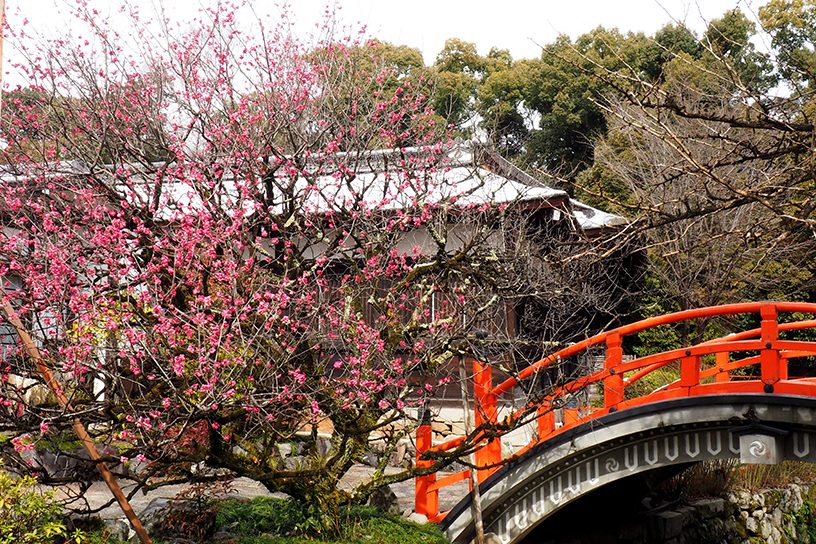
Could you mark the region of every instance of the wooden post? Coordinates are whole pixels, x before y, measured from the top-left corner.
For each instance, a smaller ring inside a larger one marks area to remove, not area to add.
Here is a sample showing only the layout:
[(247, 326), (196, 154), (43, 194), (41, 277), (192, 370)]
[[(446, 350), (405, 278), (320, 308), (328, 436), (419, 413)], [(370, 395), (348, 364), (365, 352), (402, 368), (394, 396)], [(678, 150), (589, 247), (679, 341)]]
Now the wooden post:
[(610, 375), (604, 379), (604, 401), (605, 407), (610, 408), (614, 407), (624, 400), (624, 385), (623, 376), (616, 370), (622, 362), (622, 339), (619, 333), (613, 333), (608, 336), (606, 342), (607, 345), (606, 356), (604, 363), (604, 369), (609, 371)]
[(564, 424), (565, 426), (573, 424), (577, 422), (580, 418), (580, 408), (572, 408), (566, 407), (563, 409), (564, 415)]
[(551, 403), (541, 403), (537, 410), (537, 415), (539, 439), (543, 439), (555, 430), (555, 413)]
[(730, 372), (724, 367), (729, 363), (730, 357), (730, 352), (717, 352), (716, 355), (716, 362), (717, 372), (715, 375), (715, 382), (719, 383), (726, 382), (730, 381)]
[[(476, 544), (485, 544), (484, 525), (482, 515), (482, 506), (478, 478), (476, 469), (470, 469), (469, 471), (475, 529), (476, 529)], [(470, 406), (467, 381), (467, 373), (465, 365), (464, 358), (460, 356), (459, 363), (460, 389), (463, 408), (463, 421), (465, 429), (465, 436), (469, 435), (475, 428), (471, 425), (470, 414)], [(471, 464), (476, 465), (475, 455), (470, 455)]]
[(762, 319), (760, 327), (761, 333), (761, 341), (766, 344), (766, 349), (762, 349), (760, 353), (761, 371), (761, 378), (764, 383), (772, 387), (773, 384), (781, 379), (782, 375), (787, 373), (781, 370), (781, 360), (778, 350), (772, 348), (772, 342), (778, 341), (778, 327), (776, 307), (772, 304), (762, 306), (760, 313)]
[[(489, 364), (482, 364), (479, 360), (474, 360), (473, 365), (474, 374), (475, 420), (475, 429), (485, 423), (497, 423), (497, 398), (492, 392), (492, 371)], [(476, 465), (481, 467), (498, 464), (501, 460), (501, 437), (490, 439), (483, 447), (476, 451), (475, 456)], [(480, 483), (487, 479), (495, 470), (495, 468), (478, 471), (478, 479)]]
[(5, 0), (0, 0), (0, 108), (1, 108), (3, 95), (2, 92), (2, 85), (3, 63), (2, 61), (3, 57), (4, 31), (6, 26), (5, 9)]
[(679, 385), (683, 387), (691, 387), (699, 385), (700, 367), (700, 356), (692, 356), (690, 350), (686, 350), (686, 357), (681, 359), (681, 376)]
[[(151, 540), (108, 467), (102, 460), (95, 444), (82, 423), (76, 417), (72, 419), (72, 426), (112, 493), (143, 544), (152, 544)], [(65, 395), (61, 386), (51, 373), (45, 364), (38, 349), (9, 304), (5, 302), (3, 309), (9, 321), (14, 327), (27, 353), (37, 366), (46, 383), (56, 396), (60, 404), (66, 412), (73, 412), (73, 408)]]
[[(436, 473), (415, 477), (415, 511), (419, 514), (425, 515), (429, 520), (439, 514), (438, 497), (438, 490), (430, 490), (430, 486), (436, 481)], [(421, 454), (430, 449), (432, 445), (432, 432), (430, 407), (426, 404), (419, 407), (420, 412), (419, 417), (420, 423), (416, 433), (416, 468), (430, 467), (434, 461), (421, 459)]]

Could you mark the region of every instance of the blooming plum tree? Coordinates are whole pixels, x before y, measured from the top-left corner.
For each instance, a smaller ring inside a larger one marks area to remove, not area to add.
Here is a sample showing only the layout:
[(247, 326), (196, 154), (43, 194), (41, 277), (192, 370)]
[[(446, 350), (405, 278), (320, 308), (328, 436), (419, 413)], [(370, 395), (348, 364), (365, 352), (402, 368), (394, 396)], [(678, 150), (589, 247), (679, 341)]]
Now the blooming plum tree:
[[(109, 18), (82, 1), (71, 12), (81, 28), (59, 38), (34, 39), (25, 24), (10, 31), (28, 61), (16, 67), (28, 75), (32, 87), (7, 94), (0, 127), (7, 142), (0, 205), (4, 235), (0, 241), (0, 271), (11, 302), (39, 340), (46, 362), (59, 374), (65, 393), (94, 436), (118, 446), (123, 460), (152, 462), (139, 481), (163, 473), (163, 483), (191, 478), (198, 462), (254, 479), (268, 488), (329, 509), (344, 500), (361, 500), (376, 487), (413, 476), (411, 469), (385, 475), (385, 463), (399, 441), (410, 433), (417, 409), (447, 380), (446, 362), (473, 354), (473, 330), (505, 309), (503, 295), (562, 298), (564, 312), (607, 311), (621, 300), (619, 284), (587, 277), (587, 258), (579, 259), (574, 248), (525, 237), (527, 227), (504, 188), (489, 194), (475, 168), (452, 168), (456, 147), (429, 106), (434, 81), (390, 63), (379, 45), (340, 27), (331, 13), (311, 41), (298, 41), (284, 17), (277, 23), (225, 2), (203, 9), (189, 23), (141, 19), (133, 4)], [(56, 440), (72, 415), (26, 394), (43, 381), (22, 356), (4, 359), (0, 429), (15, 434), (19, 468), (32, 441)], [(339, 480), (376, 439), (384, 445), (373, 479), (351, 496), (337, 489)], [(472, 439), (448, 457), (438, 459), (432, 471), (473, 450)], [(282, 445), (298, 439), (304, 447), (300, 455), (287, 457)], [(509, 339), (494, 331), (495, 344), (507, 351)], [(551, 285), (570, 278), (573, 287), (554, 291)], [(586, 301), (579, 283), (597, 284)], [(552, 311), (546, 319), (564, 326)]]

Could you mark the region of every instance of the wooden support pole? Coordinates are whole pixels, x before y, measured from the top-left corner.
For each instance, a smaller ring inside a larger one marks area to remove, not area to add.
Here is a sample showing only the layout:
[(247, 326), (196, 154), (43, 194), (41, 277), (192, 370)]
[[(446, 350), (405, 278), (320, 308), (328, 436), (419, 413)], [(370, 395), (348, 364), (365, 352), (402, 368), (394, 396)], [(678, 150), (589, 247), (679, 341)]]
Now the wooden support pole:
[(3, 96), (2, 91), (2, 73), (3, 61), (2, 63), (3, 56), (4, 34), (6, 26), (5, 5), (5, 0), (0, 0), (0, 105), (2, 104), (2, 100)]
[[(482, 514), (482, 506), (477, 471), (474, 467), (469, 470), (470, 478), (470, 485), (472, 497), (472, 506), (476, 535), (475, 544), (485, 544), (485, 539), (484, 526)], [(463, 421), (465, 429), (465, 436), (469, 435), (475, 428), (471, 425), (470, 412), (470, 405), (467, 382), (467, 373), (465, 365), (464, 358), (460, 356), (459, 361), (460, 390), (463, 409)], [(469, 460), (473, 466), (476, 464), (476, 456), (472, 453)]]
[[(72, 421), (72, 426), (89, 455), (94, 462), (102, 477), (136, 532), (142, 544), (153, 544), (150, 538), (107, 465), (101, 460), (101, 456), (88, 432), (78, 418), (74, 417)], [(29, 357), (34, 361), (47, 384), (54, 393), (63, 409), (67, 412), (73, 412), (73, 408), (64, 393), (61, 386), (51, 373), (45, 364), (38, 349), (7, 301), (2, 308), (8, 320), (14, 327)]]

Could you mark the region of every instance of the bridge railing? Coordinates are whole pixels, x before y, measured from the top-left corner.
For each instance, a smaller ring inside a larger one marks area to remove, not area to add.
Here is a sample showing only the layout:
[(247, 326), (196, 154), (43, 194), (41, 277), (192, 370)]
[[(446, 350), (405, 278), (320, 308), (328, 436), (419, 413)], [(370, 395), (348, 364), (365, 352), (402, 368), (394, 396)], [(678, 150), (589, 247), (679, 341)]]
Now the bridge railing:
[[(783, 394), (816, 396), (816, 377), (788, 377), (788, 359), (816, 355), (816, 341), (780, 340), (779, 332), (816, 328), (816, 320), (804, 320), (780, 324), (779, 313), (816, 314), (816, 303), (756, 302), (695, 309), (651, 318), (605, 332), (551, 354), (494, 387), (490, 364), (477, 361), (473, 363), (474, 387), (474, 418), (477, 429), (504, 422), (510, 425), (519, 421), (536, 420), (538, 437), (514, 455), (519, 456), (539, 443), (575, 426), (615, 411), (653, 402), (688, 396), (745, 393)], [(649, 329), (696, 319), (758, 313), (761, 318), (760, 327), (691, 346), (624, 361), (622, 345), (625, 337)], [(606, 352), (602, 369), (569, 381), (521, 409), (499, 420), (498, 397), (523, 381), (535, 377), (558, 362), (596, 346), (605, 346)], [(441, 520), (446, 513), (439, 514), (438, 489), (469, 478), (469, 469), (438, 479), (436, 473), (416, 478), (416, 511), (435, 521)], [(501, 437), (485, 431), (475, 458), (479, 483), (483, 481), (502, 464)], [(679, 360), (680, 377), (643, 395), (626, 397), (627, 388), (655, 371)], [(417, 434), (417, 467), (429, 467), (434, 463), (425, 453), (431, 451), (448, 451), (462, 445), (464, 436), (433, 445), (431, 425), (420, 425)], [(603, 404), (599, 406), (567, 407), (578, 391), (595, 386), (603, 389)], [(734, 375), (735, 370), (759, 364), (759, 374), (748, 376)], [(555, 409), (563, 409), (563, 423), (556, 426)]]

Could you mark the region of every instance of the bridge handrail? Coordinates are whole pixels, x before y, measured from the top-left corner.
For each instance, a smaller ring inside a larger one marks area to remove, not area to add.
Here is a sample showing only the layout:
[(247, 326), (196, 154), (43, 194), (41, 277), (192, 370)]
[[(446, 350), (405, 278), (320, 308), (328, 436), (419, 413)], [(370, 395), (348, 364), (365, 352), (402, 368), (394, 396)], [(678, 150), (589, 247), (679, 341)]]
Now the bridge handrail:
[[(538, 401), (512, 413), (508, 417), (517, 419), (530, 414), (531, 409), (537, 410), (533, 417), (538, 420), (539, 437), (516, 454), (522, 453), (553, 434), (615, 410), (679, 396), (724, 392), (773, 392), (775, 383), (782, 381), (788, 383), (787, 360), (791, 358), (816, 355), (816, 342), (779, 340), (779, 332), (811, 328), (816, 329), (816, 320), (805, 320), (789, 323), (778, 323), (779, 312), (816, 314), (816, 303), (754, 302), (688, 310), (650, 318), (601, 333), (548, 355), (495, 387), (491, 387), (491, 366), (474, 360), (474, 392), (477, 400), (474, 408), (477, 425), (483, 421), (498, 423), (497, 398), (514, 386), (558, 361), (604, 343), (607, 349), (603, 369), (578, 378), (560, 386)], [(624, 337), (651, 328), (688, 320), (746, 313), (760, 313), (762, 320), (760, 328), (730, 334), (685, 348), (671, 350), (623, 362), (621, 344)], [(604, 385), (604, 406), (567, 409), (563, 427), (556, 429), (552, 409), (559, 406), (558, 399), (595, 383)], [(632, 399), (625, 399), (624, 389), (653, 371), (679, 359), (681, 378), (646, 395)], [(443, 516), (438, 513), (438, 488), (463, 478), (452, 476), (436, 483), (435, 474), (417, 477), (417, 512), (423, 513), (433, 520), (439, 520)], [(488, 468), (476, 470), (481, 482), (501, 464), (501, 440), (484, 437), (484, 447), (476, 451), (476, 466)], [(417, 466), (430, 466), (432, 462), (421, 458), (423, 451), (452, 449), (464, 443), (463, 436), (433, 446), (429, 427), (422, 431), (423, 439), (417, 433)], [(762, 366), (760, 380), (732, 380), (731, 371), (758, 363)], [(801, 378), (787, 388), (796, 395), (801, 389), (816, 397), (816, 379)], [(730, 352), (758, 351), (760, 355), (730, 361)], [(716, 354), (715, 368), (701, 368), (702, 356)], [(714, 384), (701, 384), (701, 380), (714, 376)], [(590, 413), (580, 417), (579, 409)], [(429, 497), (420, 497), (421, 492), (428, 493)]]
[(560, 350), (542, 359), (521, 371), (516, 377), (512, 376), (491, 390), (493, 395), (500, 395), (506, 392), (520, 381), (526, 379), (557, 360), (566, 358), (589, 348), (606, 342), (610, 336), (617, 335), (621, 338), (647, 329), (688, 320), (727, 315), (735, 315), (745, 313), (756, 313), (770, 305), (776, 308), (777, 312), (791, 312), (816, 313), (816, 304), (810, 303), (770, 302), (753, 302), (686, 310), (645, 319), (632, 324), (622, 326), (612, 330), (604, 332)]
[[(731, 334), (704, 342), (701, 344), (721, 343), (721, 342), (741, 340), (755, 337), (761, 334), (761, 328), (757, 328), (749, 330)], [(804, 320), (796, 322), (780, 323), (778, 327), (779, 332), (784, 332), (809, 328), (816, 328), (816, 320)], [(625, 379), (626, 385), (634, 383), (652, 371), (660, 367), (647, 367), (632, 375)]]
[[(747, 342), (741, 341), (712, 344), (699, 344), (685, 350), (681, 349), (668, 351), (638, 359), (623, 364), (618, 367), (620, 373), (632, 372), (641, 368), (656, 369), (683, 358), (686, 352), (691, 352), (691, 356), (708, 354), (727, 353), (737, 351), (756, 351), (764, 346), (759, 342)], [(559, 387), (543, 398), (540, 402), (546, 402), (567, 393), (572, 393), (589, 385), (601, 382), (609, 373), (605, 370), (600, 370), (573, 380)], [(811, 349), (791, 350), (797, 357), (810, 356), (816, 355), (816, 346), (813, 342), (778, 341), (773, 344), (779, 349), (802, 347)], [(760, 356), (752, 356), (727, 363), (723, 371), (735, 370), (756, 364), (760, 362)], [(700, 371), (700, 379), (714, 376), (720, 369), (716, 367)], [(659, 389), (665, 390), (669, 387), (679, 383), (679, 379)], [(524, 413), (520, 410), (514, 412), (513, 416)], [(441, 449), (442, 444), (435, 447)]]

